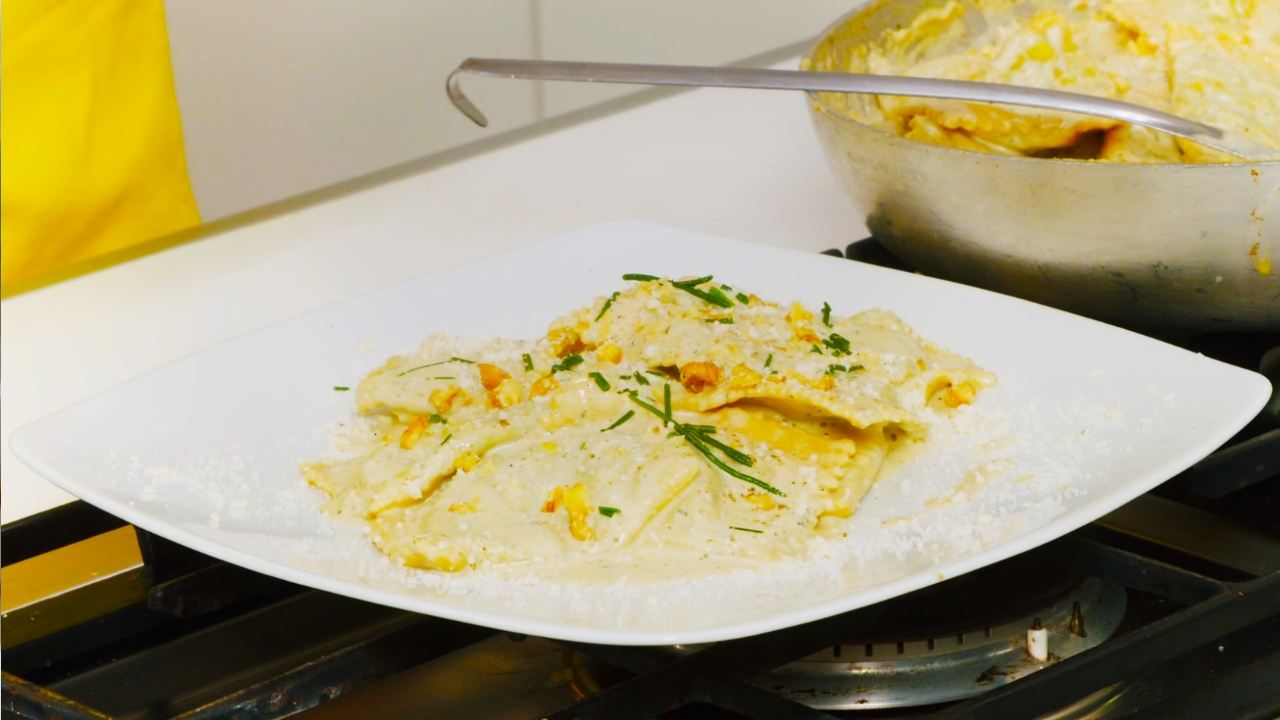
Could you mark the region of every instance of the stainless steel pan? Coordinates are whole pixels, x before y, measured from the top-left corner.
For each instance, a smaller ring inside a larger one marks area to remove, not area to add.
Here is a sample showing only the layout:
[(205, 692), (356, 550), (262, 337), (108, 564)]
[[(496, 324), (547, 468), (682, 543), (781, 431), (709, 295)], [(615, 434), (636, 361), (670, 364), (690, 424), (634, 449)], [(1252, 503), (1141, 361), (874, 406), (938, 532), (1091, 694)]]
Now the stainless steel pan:
[[(867, 218), (868, 226), (894, 253), (926, 274), (964, 282), (1125, 325), (1152, 328), (1258, 330), (1280, 330), (1280, 268), (1271, 269), (1272, 258), (1280, 262), (1280, 161), (1211, 165), (1144, 165), (1012, 157), (964, 151), (909, 140), (859, 123), (839, 111), (840, 103), (856, 102), (856, 96), (809, 93), (810, 115), (832, 171)], [(820, 69), (886, 28), (900, 26), (943, 0), (892, 0), (850, 14), (833, 24), (807, 55), (805, 66)]]

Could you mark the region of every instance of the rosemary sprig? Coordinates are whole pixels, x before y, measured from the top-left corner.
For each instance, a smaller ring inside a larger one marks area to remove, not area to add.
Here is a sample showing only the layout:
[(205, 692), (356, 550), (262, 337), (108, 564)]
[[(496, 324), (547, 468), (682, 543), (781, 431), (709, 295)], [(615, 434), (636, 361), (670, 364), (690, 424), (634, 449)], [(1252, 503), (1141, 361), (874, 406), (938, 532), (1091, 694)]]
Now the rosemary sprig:
[(830, 320), (831, 312), (831, 308), (829, 304), (824, 301), (821, 313), (822, 319), (822, 323), (828, 328), (832, 327)]
[(735, 530), (758, 534), (763, 534), (764, 530), (753, 529), (742, 527), (734, 526), (730, 526), (730, 529)]
[(595, 317), (595, 321), (599, 321), (610, 308), (620, 293), (619, 292), (615, 292), (606, 300), (597, 316)]
[(615, 429), (630, 420), (636, 413), (632, 410), (628, 410), (625, 414), (612, 424), (606, 428), (602, 429), (601, 432), (604, 432)]
[(611, 387), (608, 381), (601, 373), (593, 371), (588, 374), (602, 391), (609, 391)]
[(600, 514), (606, 517), (612, 517), (622, 512), (620, 509), (612, 507), (604, 506), (599, 506), (598, 510)]
[(637, 281), (642, 282), (655, 281), (660, 279), (659, 277), (645, 274), (633, 273), (623, 274), (622, 279), (625, 281)]
[(530, 354), (526, 353), (522, 355), (523, 366), (526, 371), (534, 371), (534, 366), (533, 361)]

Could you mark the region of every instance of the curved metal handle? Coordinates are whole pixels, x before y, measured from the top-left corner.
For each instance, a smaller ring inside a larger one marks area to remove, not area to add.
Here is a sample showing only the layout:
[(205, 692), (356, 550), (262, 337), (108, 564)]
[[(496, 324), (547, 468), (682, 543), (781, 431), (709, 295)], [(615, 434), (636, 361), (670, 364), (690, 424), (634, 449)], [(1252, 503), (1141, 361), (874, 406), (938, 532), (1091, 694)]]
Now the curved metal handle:
[(1010, 85), (887, 75), (716, 67), (679, 66), (469, 58), (448, 76), (447, 91), (451, 101), (462, 113), (484, 128), (488, 124), (485, 115), (463, 94), (458, 77), (462, 73), (518, 79), (682, 86), (744, 88), (889, 95), (964, 100), (1043, 108), (1114, 119), (1159, 130), (1244, 159), (1280, 159), (1278, 151), (1207, 125), (1130, 103), (1075, 93)]

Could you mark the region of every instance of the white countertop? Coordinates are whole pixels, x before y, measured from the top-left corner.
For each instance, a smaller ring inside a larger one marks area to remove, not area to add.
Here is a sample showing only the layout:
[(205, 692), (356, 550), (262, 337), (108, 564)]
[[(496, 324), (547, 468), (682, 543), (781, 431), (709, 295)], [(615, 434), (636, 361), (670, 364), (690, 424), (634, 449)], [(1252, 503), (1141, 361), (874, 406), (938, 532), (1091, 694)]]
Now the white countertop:
[[(8, 448), (9, 435), (18, 427), (156, 367), (257, 328), (357, 294), (600, 221), (641, 219), (764, 243), (819, 251), (866, 237), (865, 225), (827, 171), (801, 97), (791, 93), (729, 90), (698, 90), (680, 94), (201, 240), (0, 302), (0, 433), (5, 438), (0, 469), (0, 520), (8, 522), (73, 499), (20, 464)], [(198, 412), (198, 408), (174, 408), (175, 412)]]

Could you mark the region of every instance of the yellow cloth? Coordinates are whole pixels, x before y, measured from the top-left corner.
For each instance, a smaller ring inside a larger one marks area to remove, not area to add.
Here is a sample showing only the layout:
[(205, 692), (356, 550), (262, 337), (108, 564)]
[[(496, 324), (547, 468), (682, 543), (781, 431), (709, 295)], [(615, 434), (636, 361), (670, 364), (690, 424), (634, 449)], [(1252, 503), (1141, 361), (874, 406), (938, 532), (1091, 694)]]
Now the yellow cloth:
[(162, 0), (5, 0), (0, 6), (0, 57), (2, 118), (0, 122), (0, 220), (1, 280), (6, 283), (197, 225), (201, 222), (188, 177)]

